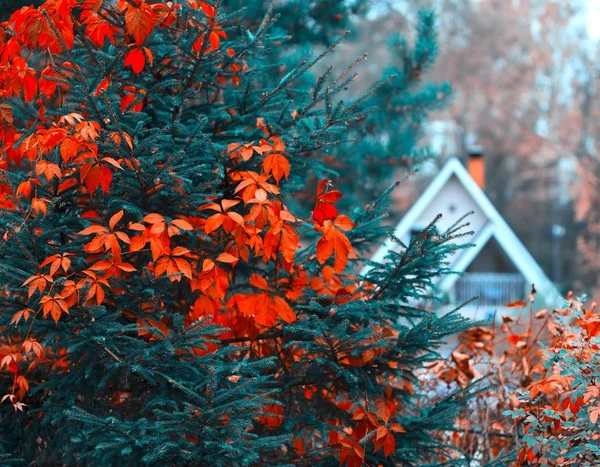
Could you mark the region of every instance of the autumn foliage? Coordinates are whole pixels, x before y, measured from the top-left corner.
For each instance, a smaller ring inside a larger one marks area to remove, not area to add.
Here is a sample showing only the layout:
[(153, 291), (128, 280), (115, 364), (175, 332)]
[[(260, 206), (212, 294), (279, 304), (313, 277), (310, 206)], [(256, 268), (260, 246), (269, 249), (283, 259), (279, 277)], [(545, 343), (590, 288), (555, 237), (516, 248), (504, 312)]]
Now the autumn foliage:
[[(597, 384), (598, 335), (600, 331), (600, 318), (596, 303), (586, 306), (582, 299), (569, 295), (563, 308), (534, 310), (535, 294), (534, 288), (528, 300), (506, 304), (517, 312), (499, 316), (500, 322), (490, 327), (474, 327), (460, 335), (448, 361), (439, 361), (431, 364), (422, 378), (426, 385), (435, 390), (435, 397), (442, 395), (446, 386), (466, 387), (480, 379), (486, 383), (457, 419), (458, 430), (441, 438), (461, 448), (461, 456), (476, 460), (481, 465), (537, 466), (548, 465), (567, 466), (578, 465), (595, 466), (600, 460), (598, 449), (598, 426), (600, 395)], [(429, 378), (433, 373), (438, 379)]]

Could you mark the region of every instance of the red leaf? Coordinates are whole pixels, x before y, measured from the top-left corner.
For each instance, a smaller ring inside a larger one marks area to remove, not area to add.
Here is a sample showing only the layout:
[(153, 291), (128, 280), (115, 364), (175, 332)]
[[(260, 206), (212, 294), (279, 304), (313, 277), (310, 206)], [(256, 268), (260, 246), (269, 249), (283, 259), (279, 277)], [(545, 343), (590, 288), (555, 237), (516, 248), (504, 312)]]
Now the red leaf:
[(109, 188), (113, 177), (112, 172), (108, 167), (104, 166), (103, 165), (101, 170), (100, 177), (100, 184), (101, 188), (104, 193), (108, 193), (109, 192)]
[(337, 208), (332, 204), (338, 201), (343, 196), (341, 192), (337, 190), (333, 190), (323, 194), (323, 192), (329, 180), (322, 180), (319, 184), (317, 190), (317, 195), (315, 199), (315, 208), (313, 211), (313, 218), (317, 223), (322, 224), (327, 220), (335, 219), (338, 215)]
[(102, 80), (102, 81), (98, 86), (94, 94), (95, 96), (99, 96), (102, 90), (104, 90), (108, 89), (110, 82), (107, 78), (106, 78)]
[(207, 219), (204, 228), (207, 235), (217, 229), (222, 225), (223, 221), (223, 215), (219, 213), (217, 213)]
[(132, 264), (126, 263), (120, 263), (116, 265), (116, 266), (123, 271), (128, 272), (132, 272), (136, 271), (136, 268), (131, 265)]
[(335, 219), (338, 214), (338, 210), (333, 204), (326, 203), (316, 205), (313, 211), (313, 218), (317, 223), (322, 224), (328, 219)]
[(127, 111), (140, 112), (143, 107), (143, 99), (140, 99), (136, 104), (129, 108), (132, 103), (138, 99), (139, 94), (127, 93), (122, 97), (120, 104), (121, 112), (124, 113)]
[(509, 342), (514, 345), (518, 344), (519, 343), (521, 339), (519, 335), (513, 334), (512, 334), (507, 337), (508, 342)]
[(25, 100), (29, 102), (32, 101), (37, 91), (37, 81), (35, 71), (30, 68), (26, 73), (23, 81), (24, 95)]
[(388, 433), (384, 440), (384, 444), (383, 446), (384, 450), (384, 454), (386, 457), (393, 453), (395, 450), (395, 437), (392, 433)]
[(330, 180), (324, 179), (320, 181), (317, 188), (317, 196), (321, 195), (325, 187), (329, 181)]
[(81, 19), (86, 26), (85, 33), (88, 38), (98, 47), (102, 47), (106, 39), (107, 39), (114, 44), (115, 38), (114, 36), (118, 29), (110, 24), (102, 17), (95, 12), (90, 10), (82, 12)]
[(260, 416), (259, 423), (268, 427), (273, 428), (278, 426), (282, 423), (284, 415), (284, 411), (282, 406), (274, 403), (270, 403), (265, 407), (264, 412), (269, 415)]
[(145, 63), (146, 58), (144, 53), (141, 48), (133, 48), (125, 57), (124, 66), (130, 66), (135, 74), (139, 74), (143, 70)]

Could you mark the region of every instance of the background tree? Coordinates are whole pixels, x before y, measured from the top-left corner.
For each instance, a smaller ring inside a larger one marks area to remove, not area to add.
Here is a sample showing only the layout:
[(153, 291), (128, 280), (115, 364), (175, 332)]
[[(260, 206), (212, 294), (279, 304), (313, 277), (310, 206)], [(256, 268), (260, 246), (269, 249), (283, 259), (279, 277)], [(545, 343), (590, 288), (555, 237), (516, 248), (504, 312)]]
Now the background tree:
[(579, 187), (579, 192), (577, 208), (577, 215), (581, 225), (577, 245), (577, 265), (579, 266), (578, 283), (583, 291), (588, 293), (591, 298), (597, 301), (600, 297), (600, 274), (597, 267), (597, 257), (600, 250), (600, 161), (595, 154), (586, 152), (581, 153), (581, 183)]
[(598, 150), (598, 143), (600, 128), (597, 123), (600, 116), (600, 109), (598, 105), (599, 86), (598, 59), (598, 49), (597, 45), (581, 57), (585, 76), (585, 85), (578, 94), (578, 101), (581, 112), (581, 130), (577, 147), (577, 155), (580, 163), (579, 168), (580, 182), (576, 187), (576, 215), (580, 225), (577, 247), (578, 285), (581, 290), (587, 293), (597, 301), (600, 297), (600, 277), (597, 264), (597, 255), (600, 245), (600, 158)]
[(19, 9), (24, 6), (34, 5), (38, 6), (43, 2), (39, 1), (29, 1), (29, 2), (21, 0), (0, 0), (0, 21), (4, 21), (8, 19), (13, 12)]

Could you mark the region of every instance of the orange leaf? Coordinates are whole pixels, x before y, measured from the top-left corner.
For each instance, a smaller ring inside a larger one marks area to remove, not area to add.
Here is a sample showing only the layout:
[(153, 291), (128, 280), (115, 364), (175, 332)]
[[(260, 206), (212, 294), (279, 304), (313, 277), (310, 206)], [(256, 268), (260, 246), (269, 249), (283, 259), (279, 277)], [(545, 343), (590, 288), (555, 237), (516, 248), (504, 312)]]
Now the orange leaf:
[(123, 170), (119, 162), (117, 162), (114, 158), (110, 157), (103, 157), (101, 161), (106, 162), (116, 168)]
[(151, 67), (153, 64), (153, 55), (151, 51), (148, 47), (143, 47), (143, 51)]
[(114, 34), (119, 30), (96, 13), (88, 10), (81, 13), (81, 18), (86, 26), (85, 33), (88, 38), (98, 47), (102, 47), (107, 38), (113, 44), (115, 39)]
[(344, 215), (340, 215), (335, 219), (334, 224), (336, 227), (342, 230), (347, 231), (351, 230), (354, 226), (354, 224), (348, 217)]
[(389, 420), (391, 416), (391, 412), (390, 407), (387, 401), (383, 399), (379, 399), (381, 400), (377, 400), (375, 404), (377, 409), (377, 412), (379, 416), (384, 423), (388, 423)]
[(219, 228), (223, 223), (223, 215), (219, 213), (217, 213), (207, 219), (204, 228), (205, 232), (207, 235)]
[(285, 225), (281, 231), (280, 248), (279, 248), (285, 261), (292, 263), (294, 259), (295, 253), (299, 246), (299, 237), (295, 230), (291, 226)]
[(7, 122), (8, 124), (12, 124), (14, 119), (13, 114), (12, 108), (7, 104), (2, 103), (1, 105), (0, 103), (0, 122)]
[(221, 253), (216, 259), (216, 261), (227, 263), (236, 263), (240, 259), (228, 253)]
[(240, 201), (238, 200), (231, 200), (224, 199), (221, 203), (225, 211), (229, 210), (232, 207), (240, 203)]
[(277, 296), (272, 297), (273, 305), (276, 308), (277, 314), (281, 319), (288, 323), (292, 323), (296, 321), (296, 316), (294, 312), (284, 298)]
[(119, 263), (115, 265), (123, 271), (128, 272), (132, 272), (136, 271), (136, 268), (131, 265), (132, 264), (126, 263)]
[(76, 156), (78, 148), (80, 143), (72, 138), (65, 138), (60, 145), (60, 151), (62, 159), (67, 162)]
[(189, 231), (193, 230), (193, 226), (188, 222), (182, 219), (176, 219), (171, 222), (171, 224), (183, 230)]
[(273, 153), (266, 156), (263, 162), (263, 167), (267, 175), (272, 175), (278, 183), (283, 176), (289, 177), (290, 171), (290, 165), (288, 159), (282, 155), (277, 153)]
[(26, 322), (29, 318), (30, 314), (34, 312), (34, 310), (28, 308), (14, 314), (11, 320), (10, 324), (14, 324), (17, 325), (21, 318), (23, 318)]
[(190, 251), (190, 250), (184, 247), (178, 246), (179, 247), (175, 247), (172, 251), (171, 256), (183, 256), (191, 252)]
[(111, 262), (105, 260), (101, 260), (96, 263), (90, 267), (90, 270), (95, 271), (103, 271), (108, 269), (112, 266)]
[(249, 284), (255, 287), (266, 291), (269, 290), (268, 284), (266, 280), (262, 277), (258, 275), (254, 272), (249, 279)]
[(98, 225), (93, 225), (77, 233), (80, 235), (88, 235), (98, 233), (108, 233), (108, 231), (105, 227)]
[(334, 269), (337, 273), (341, 273), (347, 264), (349, 257), (357, 258), (349, 240), (344, 233), (332, 226), (330, 220), (325, 220), (325, 226), (324, 233), (317, 243), (316, 249), (318, 263), (323, 264), (334, 254)]
[(153, 11), (143, 0), (137, 8), (129, 3), (126, 3), (125, 20), (125, 24), (127, 33), (133, 36), (136, 43), (139, 47), (143, 43), (146, 38), (151, 34), (156, 23), (156, 17)]
[(242, 226), (244, 225), (244, 218), (239, 214), (235, 212), (228, 212), (227, 215), (230, 218), (235, 222), (238, 224)]
[(596, 424), (598, 420), (598, 418), (600, 414), (600, 407), (592, 407), (589, 414), (590, 420), (593, 424)]
[(164, 217), (160, 215), (155, 213), (153, 213), (146, 215), (142, 220), (145, 222), (152, 224), (160, 223), (165, 221)]
[(177, 266), (180, 272), (184, 274), (188, 279), (192, 279), (192, 272), (191, 265), (185, 260), (181, 258), (174, 258), (173, 260)]
[(508, 303), (504, 305), (504, 307), (511, 308), (518, 308), (526, 306), (526, 302), (522, 300), (521, 301), (517, 301)]
[(124, 212), (123, 210), (120, 210), (110, 218), (109, 223), (109, 227), (111, 231), (113, 230), (115, 226), (123, 216)]
[(147, 239), (143, 236), (142, 235), (138, 235), (138, 236), (133, 237), (129, 246), (129, 252), (135, 252), (140, 250), (146, 245), (147, 241)]
[(537, 319), (541, 319), (546, 317), (547, 315), (547, 309), (542, 309), (535, 314), (535, 318)]
[(406, 433), (406, 431), (402, 426), (397, 423), (394, 424), (390, 426), (390, 431), (400, 433)]

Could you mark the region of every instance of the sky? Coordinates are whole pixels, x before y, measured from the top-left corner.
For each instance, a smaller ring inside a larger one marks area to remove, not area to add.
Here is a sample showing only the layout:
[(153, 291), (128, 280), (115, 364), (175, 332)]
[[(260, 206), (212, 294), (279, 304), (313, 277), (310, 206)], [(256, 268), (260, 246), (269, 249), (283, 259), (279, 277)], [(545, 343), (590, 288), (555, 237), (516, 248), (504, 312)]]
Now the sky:
[(587, 17), (588, 21), (588, 27), (590, 35), (593, 39), (598, 40), (600, 39), (600, 0), (587, 0), (589, 9)]
[[(600, 41), (600, 0), (561, 0), (564, 2), (574, 1), (581, 5), (581, 4), (586, 5), (588, 10), (586, 16), (588, 30), (590, 38), (596, 41)], [(371, 10), (370, 14), (373, 18), (382, 13), (385, 9), (380, 9), (377, 2), (372, 2), (373, 7)], [(403, 2), (397, 2), (397, 7), (402, 11)], [(389, 5), (389, 2), (382, 2), (381, 5)]]

